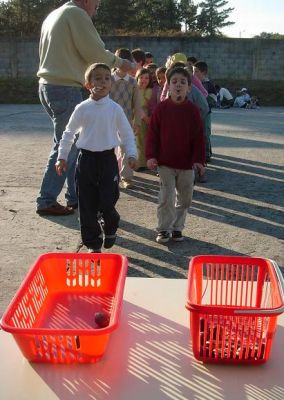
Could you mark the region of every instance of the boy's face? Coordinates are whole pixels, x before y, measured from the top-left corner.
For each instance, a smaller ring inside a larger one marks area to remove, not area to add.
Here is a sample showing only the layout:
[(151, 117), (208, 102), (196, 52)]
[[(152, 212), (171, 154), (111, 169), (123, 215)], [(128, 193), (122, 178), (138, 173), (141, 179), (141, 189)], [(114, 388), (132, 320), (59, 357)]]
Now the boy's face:
[(188, 92), (189, 92), (190, 86), (187, 79), (183, 74), (179, 73), (175, 73), (170, 77), (169, 88), (170, 96), (173, 102), (178, 103), (180, 103), (184, 101), (187, 96)]
[(91, 92), (92, 93), (92, 97), (93, 99), (98, 100), (108, 95), (111, 89), (111, 72), (105, 68), (99, 67), (93, 71), (90, 81), (86, 86)]
[(201, 80), (204, 78), (204, 73), (200, 71), (197, 67), (193, 66), (193, 72), (195, 76)]

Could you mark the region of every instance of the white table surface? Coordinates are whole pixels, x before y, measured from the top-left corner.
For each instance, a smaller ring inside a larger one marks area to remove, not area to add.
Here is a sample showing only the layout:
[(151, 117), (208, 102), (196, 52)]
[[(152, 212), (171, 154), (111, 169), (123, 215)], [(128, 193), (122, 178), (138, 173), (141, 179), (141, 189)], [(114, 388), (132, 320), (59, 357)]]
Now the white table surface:
[(135, 278), (127, 278), (120, 327), (111, 334), (107, 350), (102, 360), (95, 364), (67, 365), (32, 364), (23, 357), (11, 334), (0, 331), (0, 400), (49, 400), (59, 399), (100, 400), (104, 399), (121, 400), (154, 400), (158, 399), (195, 400), (284, 400), (284, 316), (278, 317), (278, 325), (270, 358), (267, 363), (259, 366), (202, 364), (193, 357), (189, 332), (189, 313), (185, 308), (187, 280), (183, 279)]

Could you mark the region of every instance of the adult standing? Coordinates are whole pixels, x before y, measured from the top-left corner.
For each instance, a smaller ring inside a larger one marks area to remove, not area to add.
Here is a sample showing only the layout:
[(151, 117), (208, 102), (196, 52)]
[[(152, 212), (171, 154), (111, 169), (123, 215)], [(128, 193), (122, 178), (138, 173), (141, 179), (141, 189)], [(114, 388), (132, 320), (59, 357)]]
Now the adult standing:
[[(39, 98), (44, 108), (52, 120), (54, 128), (53, 144), (46, 167), (37, 201), (37, 214), (42, 215), (52, 215), (56, 216), (72, 214), (77, 206), (77, 198), (75, 186), (75, 169), (78, 151), (75, 145), (73, 145), (68, 158), (68, 171), (61, 176), (57, 175), (55, 168), (58, 152), (58, 146), (67, 123), (74, 109), (82, 100), (81, 88), (84, 84), (84, 73), (89, 64), (96, 62), (102, 62), (107, 64), (111, 67), (118, 67), (126, 71), (134, 67), (131, 62), (116, 56), (105, 48), (105, 46), (93, 24), (91, 17), (95, 16), (101, 0), (74, 0), (66, 3), (50, 13), (44, 21), (42, 26), (39, 49), (40, 60), (38, 73), (39, 81)], [(56, 201), (64, 185), (67, 179), (67, 187), (65, 197), (67, 205), (63, 206)]]

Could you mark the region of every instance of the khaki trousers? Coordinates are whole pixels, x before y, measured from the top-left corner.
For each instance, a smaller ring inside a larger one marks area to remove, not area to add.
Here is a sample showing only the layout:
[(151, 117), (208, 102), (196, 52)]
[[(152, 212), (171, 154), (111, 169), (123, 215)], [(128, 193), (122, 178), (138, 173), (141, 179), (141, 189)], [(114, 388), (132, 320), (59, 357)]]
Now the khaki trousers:
[(191, 206), (194, 186), (194, 170), (187, 170), (175, 169), (164, 166), (160, 166), (158, 169), (160, 180), (159, 202), (157, 212), (158, 222), (158, 226), (157, 228), (158, 232), (165, 231), (169, 232), (176, 231), (181, 231), (183, 230), (188, 209)]

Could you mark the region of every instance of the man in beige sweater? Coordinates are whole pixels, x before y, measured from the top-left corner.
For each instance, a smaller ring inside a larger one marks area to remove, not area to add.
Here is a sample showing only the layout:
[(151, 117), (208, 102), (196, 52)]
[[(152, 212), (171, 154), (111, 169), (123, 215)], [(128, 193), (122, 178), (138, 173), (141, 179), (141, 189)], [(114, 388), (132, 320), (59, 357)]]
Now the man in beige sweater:
[[(99, 5), (99, 0), (75, 0), (66, 3), (49, 14), (43, 23), (41, 33), (39, 49), (40, 60), (38, 73), (39, 81), (39, 95), (41, 103), (52, 120), (54, 127), (53, 145), (49, 157), (37, 201), (37, 214), (42, 215), (52, 215), (56, 216), (72, 214), (77, 206), (77, 198), (75, 186), (75, 168), (77, 157), (77, 150), (75, 144), (73, 145), (68, 158), (69, 167), (67, 173), (61, 176), (57, 176), (54, 165), (57, 159), (59, 143), (66, 125), (74, 109), (82, 100), (81, 89), (84, 84), (84, 73), (89, 64), (96, 62), (102, 62), (112, 67), (118, 67), (126, 71), (134, 67), (132, 63), (117, 56), (105, 49), (104, 44), (94, 26), (91, 17), (95, 16)], [(67, 205), (63, 206), (56, 201), (64, 185), (67, 179), (67, 188), (65, 196)]]

